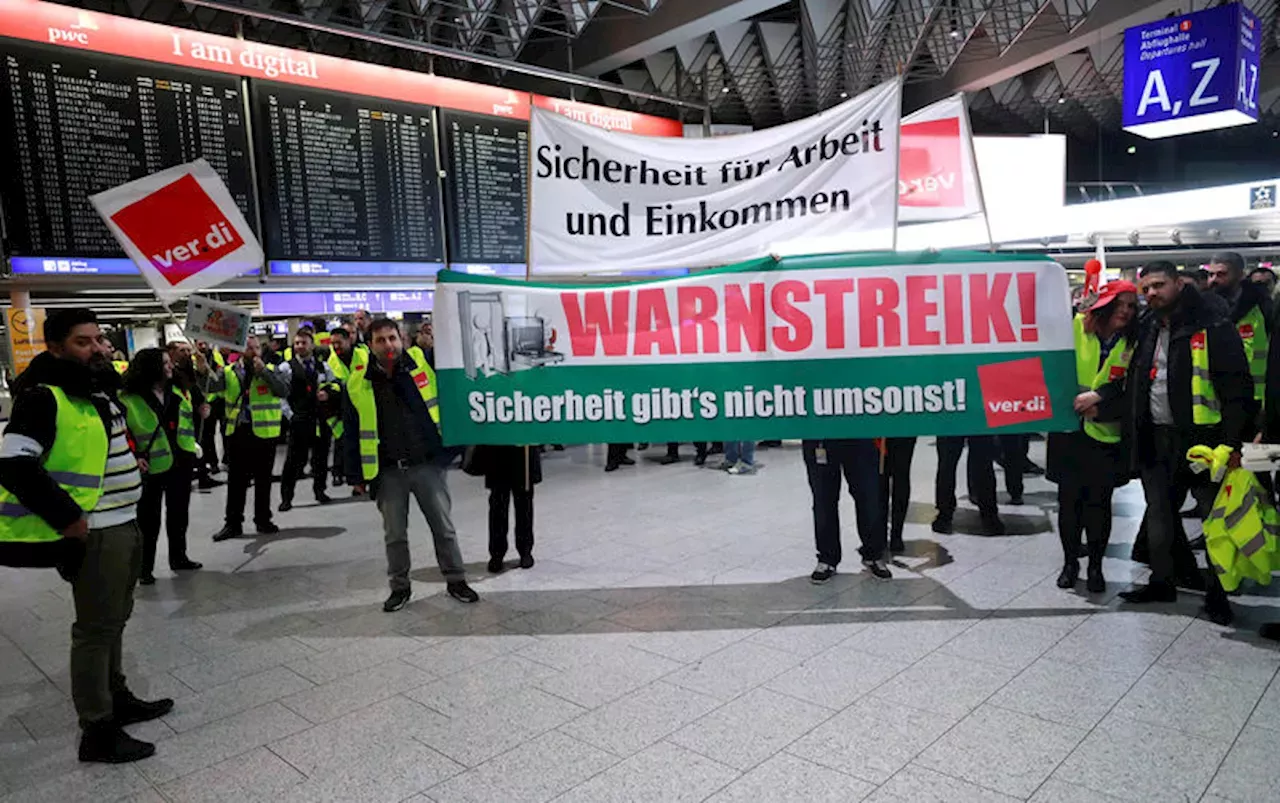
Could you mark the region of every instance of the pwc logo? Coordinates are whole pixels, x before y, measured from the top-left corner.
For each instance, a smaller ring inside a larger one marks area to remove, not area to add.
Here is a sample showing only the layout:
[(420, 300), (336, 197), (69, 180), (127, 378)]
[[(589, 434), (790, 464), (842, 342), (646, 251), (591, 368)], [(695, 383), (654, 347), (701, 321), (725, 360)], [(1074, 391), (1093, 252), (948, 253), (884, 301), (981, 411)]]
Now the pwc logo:
[(96, 21), (90, 13), (82, 10), (78, 12), (77, 21), (64, 28), (50, 26), (47, 30), (49, 43), (54, 44), (87, 46), (90, 44), (89, 31), (98, 31), (99, 27)]
[(240, 249), (245, 241), (193, 175), (186, 175), (111, 215), (112, 219), (170, 285), (176, 285)]

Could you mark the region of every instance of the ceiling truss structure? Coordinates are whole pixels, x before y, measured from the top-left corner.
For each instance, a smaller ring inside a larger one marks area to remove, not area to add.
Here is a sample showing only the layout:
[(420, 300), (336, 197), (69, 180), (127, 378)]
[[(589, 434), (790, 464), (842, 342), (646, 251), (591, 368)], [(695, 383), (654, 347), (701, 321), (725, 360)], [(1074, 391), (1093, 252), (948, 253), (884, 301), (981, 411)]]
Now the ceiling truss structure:
[[(1122, 27), (1094, 25), (1101, 14), (1145, 15), (1145, 20), (1217, 4), (1214, 0), (923, 0), (224, 0), (226, 10), (192, 6), (177, 0), (89, 0), (76, 5), (278, 44), (611, 105), (697, 121), (697, 112), (594, 88), (559, 86), (509, 70), (466, 62), (465, 53), (529, 63), (566, 72), (586, 72), (627, 89), (708, 104), (713, 121), (765, 127), (810, 115), (878, 83), (903, 75), (911, 98), (939, 97), (961, 88), (968, 91), (975, 128), (990, 131), (1056, 130), (1087, 138), (1119, 128), (1123, 64)], [(267, 11), (303, 21), (428, 43), (460, 53), (460, 58), (435, 57), (341, 35), (235, 14), (237, 8)], [(1280, 79), (1280, 0), (1244, 0), (1261, 19), (1264, 63)], [(1018, 51), (1030, 53), (1008, 77), (983, 79), (983, 70)], [(1280, 118), (1280, 80), (1264, 82), (1262, 114)], [(601, 55), (621, 52), (638, 58), (620, 67)], [(672, 31), (688, 37), (670, 43)]]

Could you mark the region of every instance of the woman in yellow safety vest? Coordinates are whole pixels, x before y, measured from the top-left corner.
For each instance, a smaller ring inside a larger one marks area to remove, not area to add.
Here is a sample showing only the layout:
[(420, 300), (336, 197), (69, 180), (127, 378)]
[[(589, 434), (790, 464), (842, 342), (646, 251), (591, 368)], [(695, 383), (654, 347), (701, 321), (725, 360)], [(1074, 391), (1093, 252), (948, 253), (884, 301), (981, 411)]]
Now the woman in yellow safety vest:
[(1113, 281), (1101, 287), (1095, 300), (1074, 317), (1074, 348), (1076, 360), (1077, 395), (1074, 406), (1081, 417), (1080, 427), (1074, 432), (1049, 435), (1047, 477), (1059, 485), (1059, 529), (1065, 564), (1056, 584), (1063, 589), (1073, 588), (1079, 580), (1082, 532), (1086, 538), (1087, 570), (1087, 591), (1101, 594), (1106, 588), (1102, 564), (1112, 525), (1111, 501), (1114, 489), (1127, 481), (1126, 463), (1121, 446), (1124, 383), (1136, 338), (1137, 308), (1137, 288), (1128, 281)]
[(174, 382), (171, 358), (165, 349), (147, 347), (136, 354), (125, 377), (125, 390), (119, 397), (125, 408), (128, 428), (137, 456), (145, 461), (142, 494), (137, 506), (137, 521), (143, 537), (143, 560), (140, 577), (141, 585), (154, 585), (154, 567), (161, 523), (161, 507), (164, 503), (169, 565), (174, 572), (193, 571), (202, 567), (187, 556), (187, 538), (192, 478), (198, 450), (195, 434), (194, 411), (190, 392)]

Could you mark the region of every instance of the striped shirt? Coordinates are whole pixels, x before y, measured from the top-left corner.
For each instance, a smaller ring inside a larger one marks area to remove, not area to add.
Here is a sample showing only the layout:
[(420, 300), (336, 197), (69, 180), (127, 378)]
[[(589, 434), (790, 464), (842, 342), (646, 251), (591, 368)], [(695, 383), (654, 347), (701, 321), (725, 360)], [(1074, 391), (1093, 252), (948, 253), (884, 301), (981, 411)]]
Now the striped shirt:
[(123, 408), (112, 399), (109, 403), (113, 413), (107, 460), (104, 473), (103, 492), (97, 504), (88, 516), (89, 529), (100, 529), (133, 521), (136, 517), (136, 505), (141, 495), (142, 480), (135, 455), (128, 441), (126, 419)]

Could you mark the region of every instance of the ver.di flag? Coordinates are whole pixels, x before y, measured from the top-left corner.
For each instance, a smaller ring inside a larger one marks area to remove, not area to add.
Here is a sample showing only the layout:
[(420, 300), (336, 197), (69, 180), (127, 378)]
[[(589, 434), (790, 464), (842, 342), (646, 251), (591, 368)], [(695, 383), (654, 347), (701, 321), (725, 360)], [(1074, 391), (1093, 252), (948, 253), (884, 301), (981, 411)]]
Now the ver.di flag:
[(711, 139), (654, 138), (607, 131), (534, 107), (531, 122), (530, 262), (534, 272), (551, 273), (719, 266), (768, 254), (772, 243), (804, 237), (863, 231), (869, 249), (890, 249), (896, 222), (900, 82), (894, 79), (813, 117), (757, 132)]
[(983, 213), (982, 198), (976, 166), (970, 126), (963, 95), (957, 94), (903, 117), (901, 127), (899, 185), (899, 222), (924, 222), (958, 219)]
[(685, 277), (628, 284), (573, 286), (519, 282), (450, 272), (440, 273), (433, 314), (443, 436), (450, 444), (506, 444), (838, 438), (1064, 431), (1079, 425), (1071, 406), (1077, 391), (1068, 280), (1062, 267), (1041, 255), (943, 254), (765, 258)]
[(189, 163), (175, 166), (91, 196), (89, 200), (160, 300), (167, 304), (191, 293), (217, 285), (229, 279), (262, 268), (264, 254), (249, 225), (219, 175), (207, 161), (201, 158)]

